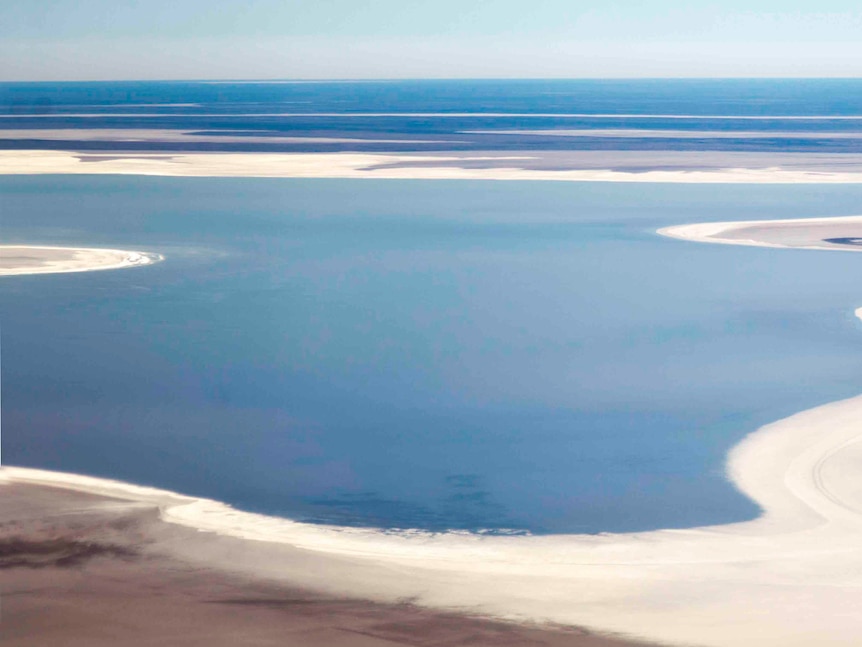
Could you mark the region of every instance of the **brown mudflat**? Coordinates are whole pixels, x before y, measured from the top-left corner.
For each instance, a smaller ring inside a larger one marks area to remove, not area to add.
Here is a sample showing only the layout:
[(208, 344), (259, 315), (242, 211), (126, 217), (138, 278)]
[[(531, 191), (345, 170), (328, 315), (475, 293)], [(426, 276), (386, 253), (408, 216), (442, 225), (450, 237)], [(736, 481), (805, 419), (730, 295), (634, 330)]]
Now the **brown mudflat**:
[(467, 646), (632, 647), (636, 644), (571, 628), (529, 626), (424, 609), (410, 603), (388, 604), (336, 597), (259, 581), (186, 562), (159, 552), (159, 532), (153, 532), (153, 526), (166, 526), (151, 508), (130, 506), (100, 497), (41, 486), (16, 484), (0, 486), (0, 591), (2, 598), (0, 641), (5, 647), (60, 645), (67, 647), (207, 646), (388, 647), (398, 646), (445, 647)]

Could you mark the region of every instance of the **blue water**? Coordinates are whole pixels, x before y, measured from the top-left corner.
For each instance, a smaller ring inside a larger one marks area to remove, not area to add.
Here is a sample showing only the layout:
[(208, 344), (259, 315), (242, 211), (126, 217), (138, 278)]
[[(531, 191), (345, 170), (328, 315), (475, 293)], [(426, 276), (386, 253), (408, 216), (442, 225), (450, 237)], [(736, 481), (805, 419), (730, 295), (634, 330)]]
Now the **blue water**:
[[(598, 150), (679, 150), (862, 153), (862, 139), (829, 139), (828, 134), (859, 130), (862, 121), (835, 118), (862, 116), (862, 79), (750, 80), (644, 80), (420, 81), (293, 83), (122, 82), (112, 83), (0, 83), (0, 129), (37, 129), (168, 128), (212, 136), (286, 136), (306, 138), (291, 142), (136, 142), (52, 141), (49, 147), (85, 151), (113, 150), (168, 151), (401, 151)], [(506, 130), (558, 128), (585, 130), (619, 128), (659, 130), (764, 131), (775, 136), (753, 140), (747, 137), (681, 139), (613, 138), (601, 133), (589, 137), (521, 136), (506, 134)], [(32, 134), (21, 140), (0, 140), (0, 148), (46, 148), (44, 141)], [(796, 133), (821, 133), (824, 138), (795, 138)], [(818, 121), (786, 119), (795, 116), (820, 116)], [(714, 117), (768, 117), (753, 120)], [(314, 141), (320, 137), (353, 141)], [(680, 121), (666, 115), (695, 117)]]
[[(79, 275), (10, 278), (0, 281), (0, 309), (4, 338), (4, 453), (14, 463), (113, 477), (224, 500), (245, 509), (316, 521), (372, 526), (582, 532), (678, 527), (750, 519), (758, 512), (721, 474), (726, 451), (761, 423), (862, 390), (857, 352), (862, 333), (851, 311), (862, 303), (856, 280), (859, 255), (707, 246), (658, 238), (655, 228), (681, 222), (858, 214), (862, 187), (608, 185), (537, 183), (128, 178), (124, 177), (0, 177), (0, 231), (5, 242), (114, 246), (162, 252), (167, 262), (146, 269)], [(147, 142), (40, 139), (38, 132), (0, 138), (0, 148), (62, 148), (78, 151), (352, 151), (660, 150), (861, 153), (862, 139), (832, 137), (862, 128), (862, 80), (651, 80), (643, 81), (426, 81), (288, 84), (204, 83), (0, 83), (0, 129), (174, 128), (207, 135), (216, 141)], [(554, 128), (767, 132), (769, 137), (648, 138), (525, 136), (503, 131)], [(294, 141), (218, 141), (218, 135), (301, 137)]]
[(391, 527), (529, 530), (535, 532), (627, 531), (743, 520), (758, 513), (721, 475), (727, 449), (757, 426), (808, 407), (862, 392), (862, 328), (851, 312), (862, 303), (859, 254), (700, 245), (655, 236), (657, 226), (711, 220), (859, 214), (862, 187), (626, 185), (565, 183), (10, 176), (0, 178), (0, 221), (4, 242), (113, 246), (161, 252), (167, 261), (145, 269), (2, 279), (4, 461), (116, 478), (219, 499), (246, 509), (316, 521)]
[(355, 113), (369, 112), (542, 113), (744, 115), (862, 115), (862, 79), (666, 79), (628, 80), (443, 80), (269, 83), (229, 82), (132, 82), (0, 83), (0, 98), (6, 114), (79, 112), (83, 106), (113, 112), (131, 108), (136, 112), (152, 112), (171, 104), (179, 104), (172, 112), (201, 112), (200, 107), (212, 112), (243, 113), (251, 106), (289, 107), (292, 113), (334, 112)]

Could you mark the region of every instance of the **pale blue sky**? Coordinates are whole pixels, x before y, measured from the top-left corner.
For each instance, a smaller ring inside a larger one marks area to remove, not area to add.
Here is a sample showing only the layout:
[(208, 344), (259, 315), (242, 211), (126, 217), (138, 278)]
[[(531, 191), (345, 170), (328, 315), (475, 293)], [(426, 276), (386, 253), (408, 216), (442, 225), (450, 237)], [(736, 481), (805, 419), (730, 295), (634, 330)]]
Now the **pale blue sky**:
[(510, 77), (799, 76), (862, 76), (862, 11), (858, 0), (770, 1), (677, 2), (669, 0), (583, 2), (574, 0), (193, 0), (1, 0), (0, 5), (0, 80), (139, 79)]

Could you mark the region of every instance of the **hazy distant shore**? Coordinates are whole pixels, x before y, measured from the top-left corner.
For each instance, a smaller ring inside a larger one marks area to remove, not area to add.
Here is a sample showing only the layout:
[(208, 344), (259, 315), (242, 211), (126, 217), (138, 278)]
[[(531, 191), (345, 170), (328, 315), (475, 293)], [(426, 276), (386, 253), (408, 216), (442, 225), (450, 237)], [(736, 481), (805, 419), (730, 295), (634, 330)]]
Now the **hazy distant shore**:
[(0, 276), (79, 272), (115, 269), (148, 265), (163, 259), (158, 254), (110, 249), (12, 245), (0, 245)]
[(619, 151), (449, 153), (424, 154), (322, 153), (148, 153), (135, 152), (83, 153), (52, 150), (0, 150), (0, 175), (69, 174), (103, 174), (200, 177), (344, 178), (506, 180), (676, 183), (862, 183), (862, 156), (852, 155), (739, 153), (645, 152)]

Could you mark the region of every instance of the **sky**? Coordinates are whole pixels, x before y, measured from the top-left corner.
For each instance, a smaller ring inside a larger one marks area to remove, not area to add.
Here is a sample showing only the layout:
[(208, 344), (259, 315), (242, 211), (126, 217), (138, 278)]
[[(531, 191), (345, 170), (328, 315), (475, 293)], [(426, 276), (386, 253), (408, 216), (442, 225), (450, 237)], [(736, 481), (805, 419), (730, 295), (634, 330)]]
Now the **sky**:
[(858, 0), (685, 2), (678, 0), (456, 0), (0, 0), (0, 80), (272, 79), (507, 78), (750, 77), (862, 77), (862, 4)]

